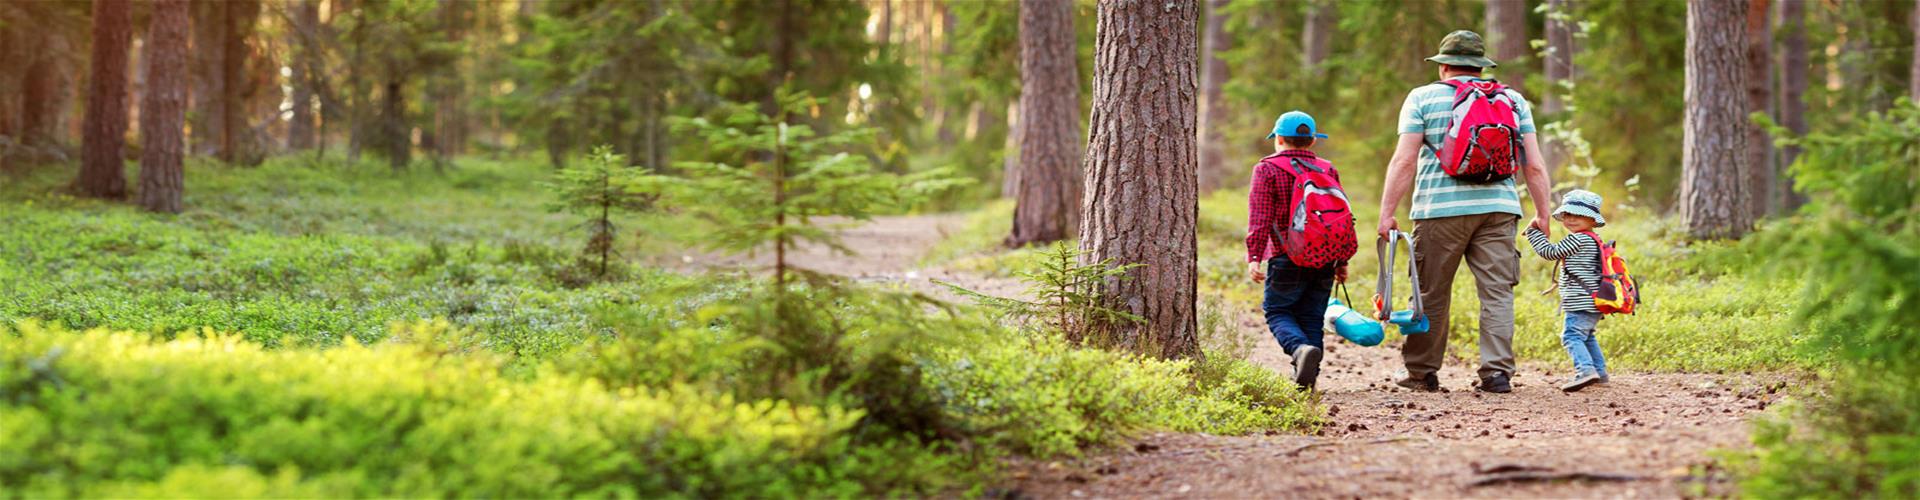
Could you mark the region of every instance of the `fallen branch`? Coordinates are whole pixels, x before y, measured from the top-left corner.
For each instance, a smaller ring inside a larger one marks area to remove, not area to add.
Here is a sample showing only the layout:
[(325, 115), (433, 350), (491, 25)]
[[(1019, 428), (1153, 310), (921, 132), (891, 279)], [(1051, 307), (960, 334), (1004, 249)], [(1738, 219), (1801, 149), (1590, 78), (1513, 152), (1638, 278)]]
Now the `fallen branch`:
[(1473, 481), (1467, 484), (1468, 488), (1510, 483), (1566, 481), (1571, 480), (1606, 481), (1639, 481), (1652, 479), (1646, 476), (1604, 473), (1580, 472), (1518, 472), (1512, 473), (1490, 475)]

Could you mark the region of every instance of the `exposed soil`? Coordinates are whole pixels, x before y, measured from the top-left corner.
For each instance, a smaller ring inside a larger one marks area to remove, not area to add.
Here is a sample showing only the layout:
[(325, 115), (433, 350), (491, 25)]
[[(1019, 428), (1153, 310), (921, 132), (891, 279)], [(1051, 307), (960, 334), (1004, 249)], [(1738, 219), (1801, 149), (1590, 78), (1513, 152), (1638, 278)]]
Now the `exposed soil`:
[[(1618, 372), (1610, 383), (1569, 394), (1557, 388), (1570, 371), (1564, 358), (1523, 360), (1511, 394), (1476, 393), (1473, 361), (1453, 356), (1441, 373), (1443, 393), (1415, 393), (1392, 385), (1401, 368), (1397, 339), (1376, 347), (1359, 347), (1331, 337), (1319, 384), (1328, 422), (1316, 433), (1237, 437), (1158, 433), (1114, 449), (1090, 451), (1082, 458), (1020, 461), (1012, 466), (1005, 484), (990, 493), (1007, 497), (1280, 497), (1291, 498), (1462, 497), (1584, 498), (1589, 497), (1675, 497), (1729, 493), (1725, 477), (1712, 467), (1711, 450), (1745, 446), (1750, 416), (1772, 404), (1787, 381), (1782, 375), (1722, 375)], [(1014, 280), (985, 278), (918, 265), (919, 256), (963, 222), (958, 215), (886, 217), (842, 231), (843, 242), (861, 254), (846, 257), (822, 248), (802, 248), (794, 258), (809, 269), (871, 282), (894, 283), (945, 298), (953, 298), (930, 277), (993, 294), (1016, 295), (1023, 288)], [(1240, 326), (1260, 338), (1249, 359), (1285, 374), (1291, 372), (1287, 357), (1266, 334), (1254, 306), (1236, 307)]]

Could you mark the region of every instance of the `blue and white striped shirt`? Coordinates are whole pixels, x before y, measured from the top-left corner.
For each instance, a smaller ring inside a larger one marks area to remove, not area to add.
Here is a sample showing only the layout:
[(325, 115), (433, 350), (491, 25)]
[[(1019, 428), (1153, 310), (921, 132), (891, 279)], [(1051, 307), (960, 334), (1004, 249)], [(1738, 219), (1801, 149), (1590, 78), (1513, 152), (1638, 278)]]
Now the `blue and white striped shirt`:
[[(1408, 94), (1400, 113), (1399, 134), (1423, 133), (1426, 145), (1420, 151), (1410, 216), (1414, 220), (1492, 213), (1523, 215), (1514, 177), (1496, 183), (1478, 184), (1459, 181), (1445, 174), (1436, 155), (1451, 120), (1454, 89), (1444, 84), (1433, 83), (1415, 89)], [(1517, 91), (1509, 88), (1507, 92), (1515, 103), (1516, 123), (1522, 134), (1536, 133), (1530, 105)], [(1472, 77), (1460, 76), (1453, 79), (1468, 79)]]

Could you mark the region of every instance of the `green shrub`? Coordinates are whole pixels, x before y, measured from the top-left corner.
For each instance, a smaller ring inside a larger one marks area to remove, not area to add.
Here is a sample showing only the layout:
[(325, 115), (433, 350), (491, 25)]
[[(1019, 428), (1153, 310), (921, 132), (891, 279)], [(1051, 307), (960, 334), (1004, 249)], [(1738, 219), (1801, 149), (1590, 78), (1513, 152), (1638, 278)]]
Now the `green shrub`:
[(1757, 244), (1777, 250), (1783, 274), (1802, 278), (1804, 295), (1796, 323), (1814, 327), (1814, 346), (1836, 357), (1839, 366), (1825, 373), (1827, 394), (1805, 391), (1806, 403), (1793, 405), (1756, 427), (1754, 452), (1735, 463), (1748, 475), (1742, 483), (1746, 493), (1761, 497), (1920, 498), (1920, 394), (1920, 358), (1920, 318), (1913, 313), (1920, 304), (1920, 203), (1920, 104), (1903, 99), (1890, 111), (1865, 117), (1854, 129), (1782, 140), (1806, 148), (1792, 170), (1798, 186), (1812, 201), (1795, 220), (1756, 236)]
[(503, 376), (501, 361), (489, 355), (446, 355), (412, 342), (390, 342), (368, 347), (351, 341), (330, 350), (267, 350), (238, 337), (205, 333), (161, 341), (141, 334), (100, 330), (71, 332), (26, 324), (0, 336), (0, 418), (9, 434), (0, 444), (0, 485), (26, 496), (102, 496), (151, 494), (297, 496), (754, 496), (847, 495), (902, 486), (889, 467), (919, 472), (934, 457), (895, 453), (878, 462), (886, 448), (853, 449), (847, 432), (861, 417), (860, 411), (766, 400), (744, 400), (685, 387), (609, 387), (596, 380), (551, 371), (520, 379)]

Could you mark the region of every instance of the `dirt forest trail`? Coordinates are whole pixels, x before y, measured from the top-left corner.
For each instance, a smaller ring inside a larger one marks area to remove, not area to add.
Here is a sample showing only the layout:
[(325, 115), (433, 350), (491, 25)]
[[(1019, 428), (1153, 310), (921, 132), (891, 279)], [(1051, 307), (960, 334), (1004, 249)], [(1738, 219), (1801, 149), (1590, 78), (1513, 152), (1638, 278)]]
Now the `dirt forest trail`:
[[(1557, 383), (1567, 375), (1561, 359), (1524, 359), (1510, 395), (1474, 392), (1473, 353), (1455, 349), (1441, 374), (1444, 393), (1413, 393), (1391, 383), (1400, 367), (1398, 341), (1391, 332), (1389, 343), (1363, 348), (1331, 338), (1319, 385), (1328, 421), (1316, 433), (1237, 437), (1190, 434), (1146, 434), (1123, 446), (1087, 452), (1083, 457), (1017, 463), (994, 494), (1014, 498), (1243, 497), (1329, 498), (1468, 497), (1576, 498), (1599, 497), (1665, 498), (1728, 492), (1724, 476), (1712, 469), (1711, 450), (1745, 446), (1750, 416), (1775, 402), (1786, 382), (1778, 376), (1617, 372), (1610, 383), (1576, 393), (1561, 393)], [(867, 282), (896, 283), (946, 299), (954, 298), (932, 278), (1001, 296), (1021, 293), (1019, 282), (923, 266), (919, 257), (964, 223), (962, 215), (882, 217), (841, 231), (844, 244), (860, 253), (843, 257), (823, 248), (802, 248), (794, 260), (805, 267)], [(1284, 374), (1290, 373), (1287, 357), (1265, 333), (1256, 304), (1233, 304), (1236, 325), (1257, 337), (1250, 359)]]

